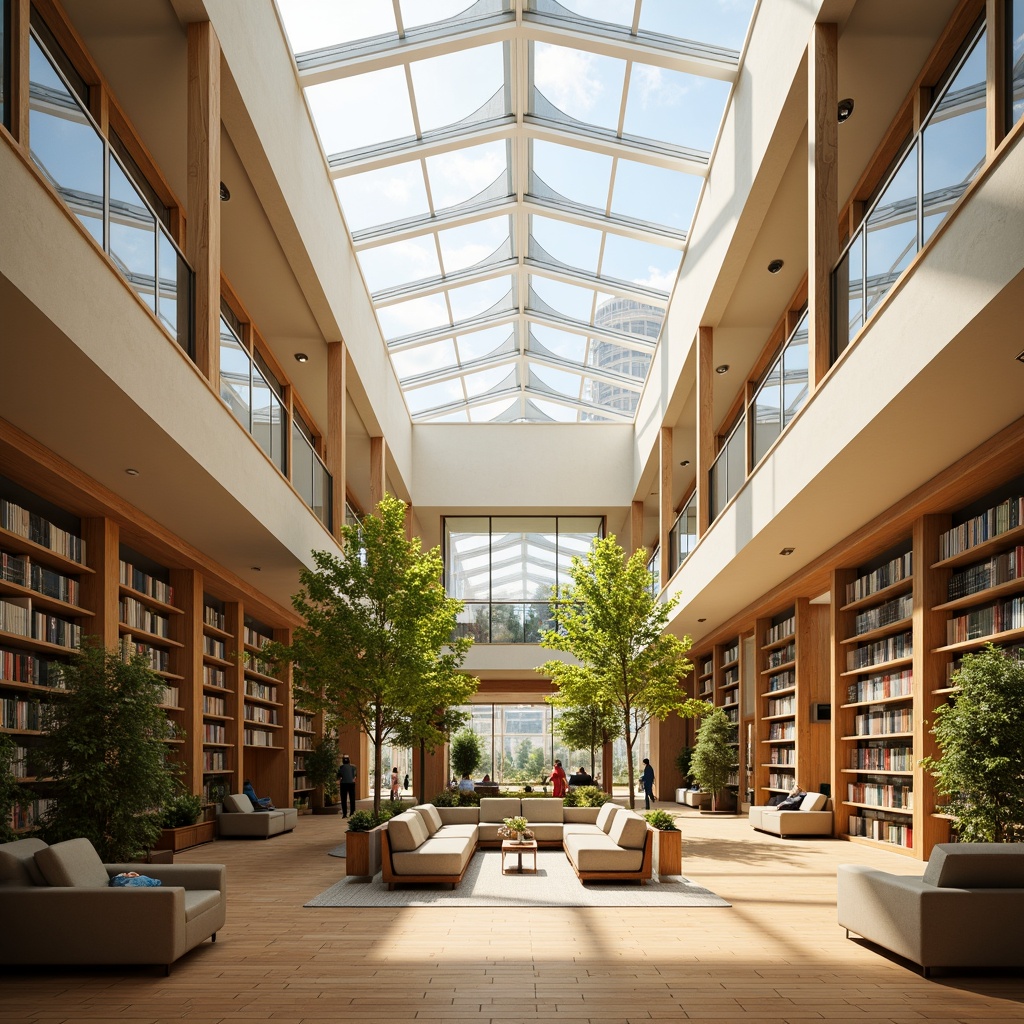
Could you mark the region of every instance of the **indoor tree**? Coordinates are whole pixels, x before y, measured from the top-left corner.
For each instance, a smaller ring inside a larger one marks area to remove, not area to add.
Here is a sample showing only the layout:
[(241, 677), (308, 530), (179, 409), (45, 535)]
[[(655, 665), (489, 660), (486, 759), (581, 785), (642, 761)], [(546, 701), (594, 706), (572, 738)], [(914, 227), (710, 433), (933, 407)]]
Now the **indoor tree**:
[(18, 783), (14, 762), (17, 749), (16, 743), (10, 734), (0, 732), (0, 844), (16, 840), (21, 837), (14, 831), (12, 821), (16, 808), (26, 806), (32, 801), (32, 794)]
[(968, 842), (1013, 842), (1024, 840), (1024, 661), (990, 643), (978, 653), (964, 655), (961, 667), (953, 674), (952, 685), (958, 688), (950, 702), (936, 709), (932, 731), (942, 754), (936, 758), (925, 758), (921, 763), (935, 775), (937, 792), (949, 798), (944, 809), (954, 817), (958, 839)]
[(482, 760), (482, 749), (479, 737), (470, 730), (466, 729), (456, 734), (452, 739), (450, 747), (449, 757), (452, 770), (456, 778), (461, 778), (465, 775), (471, 777)]
[(590, 773), (592, 777), (596, 774), (596, 755), (597, 749), (618, 736), (622, 730), (622, 720), (617, 708), (610, 704), (585, 703), (577, 706), (563, 706), (555, 724), (555, 729), (568, 747), (574, 751), (588, 751), (590, 755)]
[[(367, 514), (360, 524), (341, 527), (341, 557), (325, 551), (312, 552), (314, 566), (300, 573), (301, 589), (291, 600), (304, 624), (294, 630), (291, 643), (271, 645), (270, 656), (293, 661), (296, 699), (306, 709), (325, 712), (330, 723), (359, 725), (374, 743), (373, 779), (381, 779), (383, 744), (398, 733), (434, 677), (458, 671), (472, 640), (456, 636), (456, 622), (463, 603), (446, 595), (442, 581), (442, 561), (438, 547), (424, 553), (418, 538), (406, 539), (406, 503), (386, 494), (373, 514)], [(373, 786), (374, 814), (380, 810), (380, 787)]]
[(655, 598), (645, 550), (639, 548), (628, 560), (613, 536), (596, 540), (586, 558), (574, 557), (569, 571), (572, 583), (552, 589), (557, 628), (545, 631), (540, 645), (573, 656), (575, 664), (551, 659), (538, 669), (551, 677), (558, 691), (547, 699), (557, 707), (579, 707), (589, 703), (616, 708), (626, 745), (630, 807), (635, 805), (633, 746), (641, 730), (655, 717), (663, 720), (671, 713), (691, 717), (704, 711), (706, 703), (686, 696), (678, 681), (693, 669), (685, 655), (692, 642), (665, 631), (675, 598), (662, 602)]
[(53, 692), (43, 709), (43, 735), (40, 740), (37, 774), (50, 777), (53, 803), (41, 821), (43, 838), (51, 843), (79, 837), (88, 838), (104, 861), (130, 861), (151, 848), (160, 836), (163, 808), (176, 793), (176, 770), (168, 763), (166, 739), (171, 738), (171, 729), (161, 704), (165, 684), (139, 653), (130, 656), (95, 645), (87, 645), (61, 671), (64, 688)]
[(736, 728), (722, 708), (710, 706), (703, 717), (698, 729), (696, 745), (690, 763), (690, 773), (702, 790), (711, 793), (712, 810), (717, 810), (719, 793), (726, 787), (736, 761), (737, 749), (734, 745), (736, 736)]

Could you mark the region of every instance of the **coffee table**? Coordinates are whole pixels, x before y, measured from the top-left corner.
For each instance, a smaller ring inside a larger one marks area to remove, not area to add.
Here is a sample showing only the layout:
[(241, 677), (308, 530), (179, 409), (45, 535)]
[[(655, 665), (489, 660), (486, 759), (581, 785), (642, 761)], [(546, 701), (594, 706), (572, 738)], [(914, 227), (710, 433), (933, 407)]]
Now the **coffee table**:
[(524, 873), (523, 860), (523, 852), (533, 852), (533, 869), (527, 869), (527, 873), (537, 873), (537, 857), (538, 845), (536, 840), (531, 840), (524, 842), (519, 842), (512, 840), (503, 840), (501, 848), (502, 862), (502, 874), (506, 873), (505, 864), (506, 856), (511, 853), (517, 854), (517, 866), (515, 870), (507, 873)]

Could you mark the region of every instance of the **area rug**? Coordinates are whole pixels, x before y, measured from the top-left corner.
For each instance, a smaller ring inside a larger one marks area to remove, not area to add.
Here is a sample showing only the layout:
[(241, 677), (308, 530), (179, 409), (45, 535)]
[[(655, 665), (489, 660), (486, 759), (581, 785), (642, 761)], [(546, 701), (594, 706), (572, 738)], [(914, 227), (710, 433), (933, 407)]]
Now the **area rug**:
[(339, 858), (346, 858), (346, 843), (342, 843), (328, 851), (328, 856)]
[[(678, 876), (661, 881), (650, 881), (643, 885), (612, 882), (590, 882), (585, 886), (579, 882), (563, 852), (559, 850), (540, 850), (537, 873), (501, 875), (501, 852), (495, 849), (477, 851), (462, 882), (454, 891), (444, 886), (414, 886), (388, 891), (379, 874), (373, 880), (344, 878), (308, 902), (305, 907), (414, 907), (439, 906), (492, 907), (730, 907), (729, 903), (710, 891)], [(524, 856), (524, 864), (529, 865), (531, 858)]]

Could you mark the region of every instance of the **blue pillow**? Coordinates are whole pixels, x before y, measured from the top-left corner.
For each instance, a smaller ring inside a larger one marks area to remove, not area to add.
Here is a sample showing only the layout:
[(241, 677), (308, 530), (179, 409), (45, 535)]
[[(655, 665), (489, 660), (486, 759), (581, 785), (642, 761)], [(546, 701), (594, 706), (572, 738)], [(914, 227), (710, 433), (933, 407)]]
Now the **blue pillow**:
[(147, 887), (162, 886), (161, 880), (144, 875), (140, 875), (132, 877), (124, 873), (121, 873), (110, 878), (109, 886), (114, 887)]

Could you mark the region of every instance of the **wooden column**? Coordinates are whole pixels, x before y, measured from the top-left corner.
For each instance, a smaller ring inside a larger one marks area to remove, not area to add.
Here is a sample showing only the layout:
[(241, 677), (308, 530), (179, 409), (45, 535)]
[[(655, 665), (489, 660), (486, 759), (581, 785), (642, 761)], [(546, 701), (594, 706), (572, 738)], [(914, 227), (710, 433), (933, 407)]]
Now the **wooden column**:
[(697, 462), (696, 470), (697, 492), (697, 533), (699, 538), (706, 533), (710, 524), (710, 496), (709, 473), (716, 454), (713, 417), (713, 378), (714, 374), (713, 327), (700, 326), (697, 340)]
[(1007, 122), (1007, 73), (1006, 4), (1005, 0), (986, 0), (986, 156), (990, 161), (1005, 135)]
[(197, 367), (219, 389), (218, 355), (219, 335), (221, 253), (220, 208), (221, 121), (220, 108), (220, 44), (209, 21), (188, 24), (187, 37), (188, 85), (187, 90), (187, 223), (186, 256), (195, 273), (195, 355)]
[(331, 491), (331, 505), (333, 518), (332, 531), (336, 539), (341, 537), (341, 528), (345, 523), (346, 481), (347, 406), (347, 360), (344, 342), (339, 341), (328, 343), (327, 384), (328, 416), (325, 461), (332, 478)]
[(11, 38), (9, 52), (11, 61), (10, 76), (10, 95), (7, 99), (11, 112), (9, 117), (11, 132), (15, 139), (27, 150), (29, 142), (29, 48), (30, 0), (11, 0), (11, 20), (10, 24)]
[(808, 47), (808, 257), (809, 387), (813, 392), (831, 365), (831, 275), (838, 258), (838, 210), (837, 151), (838, 141), (837, 26), (833, 24), (814, 24)]
[(83, 632), (96, 637), (105, 649), (112, 650), (119, 646), (119, 528), (116, 522), (106, 517), (83, 520), (83, 538), (86, 544), (87, 564), (94, 572), (81, 575), (81, 605), (94, 613), (94, 617), (83, 622)]
[(643, 538), (644, 520), (644, 501), (632, 501), (631, 506), (630, 533), (630, 552), (631, 554), (638, 550), (644, 546)]
[(660, 579), (660, 589), (664, 589), (671, 574), (669, 534), (674, 521), (674, 513), (672, 487), (673, 432), (671, 427), (662, 427), (660, 431), (659, 446), (659, 533), (660, 555), (659, 559)]
[(601, 768), (601, 787), (604, 792), (611, 794), (613, 791), (613, 743), (607, 742), (602, 745)]
[(387, 449), (385, 437), (380, 436), (370, 437), (370, 497), (372, 509), (370, 511), (376, 512), (376, 506), (384, 496), (386, 484), (386, 455)]

